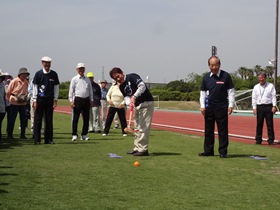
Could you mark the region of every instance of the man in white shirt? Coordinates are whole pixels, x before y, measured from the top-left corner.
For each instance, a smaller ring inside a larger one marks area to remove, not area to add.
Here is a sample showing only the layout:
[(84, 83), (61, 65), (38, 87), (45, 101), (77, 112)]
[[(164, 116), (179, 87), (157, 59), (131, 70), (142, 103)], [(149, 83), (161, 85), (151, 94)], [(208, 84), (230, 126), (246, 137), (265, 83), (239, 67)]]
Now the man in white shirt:
[(89, 137), (87, 136), (88, 132), (89, 122), (89, 111), (93, 104), (93, 95), (92, 86), (90, 81), (89, 78), (84, 75), (85, 69), (85, 65), (82, 63), (78, 63), (76, 67), (78, 74), (71, 79), (71, 81), (69, 89), (69, 97), (70, 105), (73, 110), (72, 127), (72, 141), (76, 141), (78, 136), (77, 131), (79, 118), (80, 114), (82, 114), (83, 122), (83, 126), (81, 136), (81, 140), (89, 140)]
[(266, 119), (266, 122), (268, 134), (268, 144), (271, 145), (273, 144), (275, 138), (274, 131), (273, 120), (273, 116), (276, 112), (276, 92), (275, 88), (272, 83), (266, 82), (267, 75), (263, 72), (258, 73), (258, 78), (259, 84), (255, 85), (253, 89), (252, 96), (252, 102), (253, 112), (257, 117), (256, 135), (255, 140), (256, 140), (256, 144), (261, 144), (262, 142), (262, 135), (264, 119)]

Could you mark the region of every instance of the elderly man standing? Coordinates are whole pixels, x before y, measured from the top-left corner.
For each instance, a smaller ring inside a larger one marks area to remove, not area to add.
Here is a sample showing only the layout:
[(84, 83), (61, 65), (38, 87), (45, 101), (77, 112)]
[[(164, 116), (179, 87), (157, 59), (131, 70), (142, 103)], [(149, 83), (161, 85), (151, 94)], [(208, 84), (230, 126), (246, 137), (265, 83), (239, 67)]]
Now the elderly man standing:
[(89, 121), (89, 132), (94, 133), (101, 133), (100, 118), (100, 111), (101, 101), (100, 103), (101, 97), (101, 89), (99, 85), (100, 84), (95, 83), (94, 80), (94, 75), (92, 72), (88, 72), (86, 76), (90, 79), (92, 87), (94, 101), (93, 99), (93, 105), (91, 109), (90, 108)]
[(107, 102), (106, 95), (107, 97), (108, 89), (106, 88), (107, 84), (107, 81), (105, 80), (101, 80), (101, 108), (101, 118), (103, 130), (105, 127), (105, 125), (107, 113)]
[(14, 139), (13, 134), (14, 126), (18, 111), (20, 115), (20, 123), (21, 131), (20, 138), (25, 139), (26, 139), (25, 133), (26, 127), (26, 108), (28, 92), (28, 82), (26, 78), (30, 75), (26, 68), (20, 68), (19, 70), (18, 77), (17, 77), (11, 81), (7, 89), (6, 94), (8, 101), (9, 99), (10, 105), (10, 113), (8, 121), (9, 122), (7, 128), (7, 138), (10, 139)]
[(213, 56), (208, 59), (208, 64), (210, 71), (203, 78), (200, 94), (200, 100), (201, 112), (204, 117), (205, 121), (204, 146), (204, 152), (200, 153), (199, 152), (199, 156), (214, 156), (214, 151), (215, 133), (214, 135), (215, 122), (217, 123), (219, 140), (219, 150), (220, 158), (227, 158), (228, 146), (229, 143), (228, 138), (228, 116), (232, 113), (234, 105), (235, 98), (234, 97), (234, 85), (232, 81), (231, 76), (227, 72), (220, 69), (221, 64), (220, 60), (217, 56)]
[(76, 67), (76, 69), (78, 74), (71, 79), (71, 81), (69, 89), (69, 97), (70, 105), (73, 110), (72, 127), (72, 141), (76, 141), (78, 136), (77, 131), (79, 118), (80, 114), (82, 114), (83, 120), (83, 126), (81, 136), (81, 140), (86, 140), (86, 141), (90, 139), (87, 135), (88, 134), (89, 120), (89, 111), (93, 104), (93, 95), (92, 86), (90, 81), (89, 78), (84, 75), (85, 70), (85, 66), (84, 63), (78, 63)]
[(253, 112), (257, 117), (256, 135), (255, 140), (256, 140), (256, 144), (261, 144), (262, 142), (262, 138), (264, 119), (266, 119), (267, 130), (268, 134), (268, 139), (267, 141), (269, 145), (272, 145), (274, 141), (275, 137), (274, 133), (273, 116), (276, 112), (277, 110), (276, 106), (277, 102), (276, 97), (276, 91), (274, 85), (266, 81), (267, 76), (265, 72), (261, 72), (258, 74), (258, 78), (259, 84), (255, 85), (252, 92), (252, 100)]
[(52, 60), (50, 57), (46, 56), (41, 59), (43, 68), (35, 73), (33, 80), (33, 106), (35, 110), (34, 123), (34, 141), (35, 145), (40, 144), (41, 140), (41, 133), (42, 121), (44, 115), (45, 117), (45, 123), (44, 136), (45, 144), (54, 144), (53, 139), (53, 111), (57, 105), (57, 101), (59, 93), (59, 81), (58, 76), (56, 72), (50, 69)]

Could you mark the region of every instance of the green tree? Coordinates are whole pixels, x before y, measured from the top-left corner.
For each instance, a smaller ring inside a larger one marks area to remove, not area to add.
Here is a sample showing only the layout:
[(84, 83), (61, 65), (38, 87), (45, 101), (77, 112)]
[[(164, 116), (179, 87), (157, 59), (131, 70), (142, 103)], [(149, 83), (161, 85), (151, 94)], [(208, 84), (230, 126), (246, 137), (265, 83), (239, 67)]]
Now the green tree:
[(266, 73), (268, 78), (272, 78), (274, 74), (274, 69), (276, 69), (272, 66), (267, 66), (265, 67), (265, 71)]
[(254, 73), (255, 71), (256, 76), (261, 72), (265, 70), (259, 65), (255, 65), (253, 68)]

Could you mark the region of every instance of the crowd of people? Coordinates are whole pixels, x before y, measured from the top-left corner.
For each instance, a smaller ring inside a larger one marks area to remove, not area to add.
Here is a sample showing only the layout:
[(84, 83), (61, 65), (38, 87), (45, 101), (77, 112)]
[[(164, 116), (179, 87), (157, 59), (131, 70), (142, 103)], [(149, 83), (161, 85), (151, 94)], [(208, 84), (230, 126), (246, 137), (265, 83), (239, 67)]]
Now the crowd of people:
[[(106, 80), (101, 80), (99, 84), (94, 81), (94, 75), (91, 71), (85, 75), (86, 67), (84, 63), (78, 63), (76, 67), (76, 74), (71, 80), (68, 97), (72, 111), (72, 141), (78, 140), (78, 124), (80, 115), (82, 115), (83, 124), (80, 136), (81, 140), (90, 140), (88, 133), (100, 133), (104, 137), (109, 134), (112, 123), (115, 122), (114, 128), (118, 128), (120, 123), (122, 135), (127, 136), (128, 126), (126, 116), (126, 109), (128, 105), (134, 112), (134, 148), (126, 153), (136, 156), (149, 156), (148, 148), (151, 124), (154, 110), (154, 100), (150, 91), (139, 75), (134, 73), (126, 74), (119, 67), (115, 67), (108, 73), (115, 83), (108, 90)], [(18, 113), (20, 122), (20, 139), (26, 139), (26, 131), (29, 117), (32, 136), (35, 145), (41, 145), (42, 126), (45, 144), (54, 144), (53, 137), (53, 112), (57, 104), (59, 93), (59, 81), (58, 74), (51, 67), (52, 59), (45, 55), (41, 60), (42, 68), (36, 72), (33, 79), (29, 81), (30, 74), (25, 66), (19, 69), (17, 77), (13, 77), (7, 73), (0, 72), (0, 140), (2, 140), (2, 121), (7, 115), (7, 125), (6, 129), (7, 139), (14, 139), (14, 131), (15, 123)], [(221, 158), (228, 158), (228, 116), (232, 113), (235, 101), (234, 86), (230, 74), (220, 69), (221, 61), (217, 56), (213, 56), (208, 59), (209, 72), (203, 78), (200, 91), (200, 110), (205, 119), (204, 150), (198, 156), (214, 156), (215, 126), (217, 123), (219, 144), (218, 151)], [(272, 145), (275, 137), (274, 133), (273, 116), (276, 112), (276, 93), (274, 85), (266, 81), (266, 75), (263, 71), (258, 74), (259, 83), (254, 88), (252, 94), (252, 100), (253, 114), (257, 116), (255, 143), (261, 145), (264, 119), (266, 120), (268, 132), (268, 144)]]

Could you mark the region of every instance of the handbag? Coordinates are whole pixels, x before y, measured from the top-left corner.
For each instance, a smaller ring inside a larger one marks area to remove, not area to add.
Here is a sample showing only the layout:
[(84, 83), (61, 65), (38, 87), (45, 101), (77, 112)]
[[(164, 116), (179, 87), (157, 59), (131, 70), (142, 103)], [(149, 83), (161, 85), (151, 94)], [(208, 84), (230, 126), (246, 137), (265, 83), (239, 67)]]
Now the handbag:
[(23, 103), (27, 102), (27, 95), (25, 94), (20, 94), (17, 98), (17, 102), (19, 103)]

